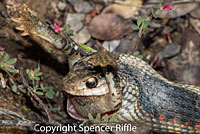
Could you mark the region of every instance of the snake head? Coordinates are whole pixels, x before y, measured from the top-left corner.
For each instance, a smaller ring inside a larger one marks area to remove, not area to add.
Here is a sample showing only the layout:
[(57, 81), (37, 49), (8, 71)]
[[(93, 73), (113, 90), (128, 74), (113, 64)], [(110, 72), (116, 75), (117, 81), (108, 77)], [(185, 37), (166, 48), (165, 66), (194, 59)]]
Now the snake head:
[(105, 74), (102, 72), (101, 67), (95, 67), (90, 64), (89, 65), (87, 61), (82, 60), (82, 61), (76, 63), (72, 68), (65, 78), (64, 81), (64, 89), (68, 94), (67, 110), (70, 115), (74, 118), (81, 120), (83, 120), (87, 119), (89, 113), (90, 113), (94, 116), (96, 116), (99, 112), (102, 116), (103, 115), (110, 113), (115, 113), (120, 108), (121, 104), (121, 92), (117, 87), (114, 82), (116, 78), (115, 77), (110, 71)]

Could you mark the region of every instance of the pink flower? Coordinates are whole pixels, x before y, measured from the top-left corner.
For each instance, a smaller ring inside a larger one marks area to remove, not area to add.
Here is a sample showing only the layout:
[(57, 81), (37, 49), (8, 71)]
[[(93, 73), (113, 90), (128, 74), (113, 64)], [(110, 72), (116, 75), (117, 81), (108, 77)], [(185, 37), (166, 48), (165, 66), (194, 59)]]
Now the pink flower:
[(64, 30), (64, 28), (57, 26), (55, 22), (54, 24), (54, 27), (53, 28), (56, 32)]
[(3, 51), (4, 49), (4, 48), (0, 46), (0, 51)]
[(31, 68), (30, 70), (30, 73), (33, 78), (34, 76), (34, 72)]
[(170, 11), (172, 8), (172, 4), (168, 4), (168, 5), (163, 6), (160, 8), (166, 11)]

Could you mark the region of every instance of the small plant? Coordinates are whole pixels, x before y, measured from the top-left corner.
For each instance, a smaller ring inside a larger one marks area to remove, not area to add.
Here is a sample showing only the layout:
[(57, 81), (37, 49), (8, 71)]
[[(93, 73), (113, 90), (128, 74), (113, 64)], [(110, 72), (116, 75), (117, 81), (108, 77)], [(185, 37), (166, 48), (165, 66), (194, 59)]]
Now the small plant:
[(43, 90), (43, 91), (47, 97), (47, 98), (52, 99), (54, 98), (55, 94), (54, 90), (53, 92), (53, 87), (45, 87), (41, 89)]
[(31, 87), (34, 92), (38, 95), (41, 96), (45, 95), (48, 99), (53, 99), (56, 94), (53, 90), (53, 87), (45, 86), (47, 87), (40, 86), (36, 83), (39, 83), (40, 77), (42, 76), (42, 72), (40, 72), (40, 68), (37, 68), (33, 70), (31, 69), (27, 69), (26, 72), (28, 75), (30, 80), (32, 80), (32, 87)]
[(64, 33), (68, 36), (73, 36), (74, 34), (73, 35), (73, 30), (71, 30), (71, 26), (69, 25), (65, 25), (64, 28)]
[(141, 37), (152, 20), (153, 18), (157, 18), (158, 14), (156, 14), (158, 10), (161, 10), (170, 11), (172, 7), (172, 4), (168, 4), (164, 6), (161, 5), (162, 1), (163, 0), (160, 0), (160, 3), (156, 6), (151, 8), (151, 13), (150, 15), (145, 17), (146, 16), (139, 16), (137, 20), (137, 24), (132, 25), (132, 29), (135, 30), (139, 30), (138, 36), (141, 38)]
[[(17, 59), (15, 58), (10, 59), (10, 56), (3, 51), (3, 48), (0, 48), (0, 69), (4, 70), (13, 80), (13, 78), (11, 74), (10, 73), (18, 72), (17, 71), (14, 67), (14, 66), (17, 61)], [(14, 84), (12, 87), (12, 91), (15, 92), (17, 91), (17, 88), (15, 84), (13, 83), (15, 83), (14, 80), (10, 81)]]
[(7, 72), (14, 73), (15, 71), (14, 64), (16, 63), (17, 59), (15, 58), (10, 59), (9, 55), (7, 53), (6, 55), (4, 51), (0, 51), (0, 68), (5, 71)]
[(139, 51), (135, 51), (133, 55), (136, 57), (137, 57), (141, 59), (143, 59), (143, 56), (139, 54)]
[(113, 121), (117, 120), (118, 117), (115, 115), (111, 115), (110, 118), (108, 114), (107, 114), (103, 116), (103, 120), (101, 120), (101, 115), (99, 112), (96, 117), (96, 118), (93, 117), (91, 113), (90, 114), (89, 112), (88, 117), (90, 121), (95, 121), (93, 122), (97, 121), (96, 122), (100, 121), (109, 122), (115, 122)]
[(132, 25), (132, 29), (136, 30), (137, 28), (139, 31), (138, 36), (141, 38), (142, 35), (146, 29), (149, 24), (151, 20), (149, 19), (150, 20), (146, 20), (147, 18), (145, 16), (141, 17), (142, 16), (138, 17), (137, 21), (137, 25)]

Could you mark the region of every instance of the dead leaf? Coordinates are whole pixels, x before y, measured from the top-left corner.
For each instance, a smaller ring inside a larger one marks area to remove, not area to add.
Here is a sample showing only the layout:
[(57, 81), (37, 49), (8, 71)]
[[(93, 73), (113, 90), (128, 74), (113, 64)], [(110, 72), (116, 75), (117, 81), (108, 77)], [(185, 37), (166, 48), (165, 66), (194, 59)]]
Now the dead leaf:
[(126, 0), (122, 1), (117, 3), (118, 4), (113, 4), (105, 8), (102, 12), (102, 14), (109, 13), (111, 12), (121, 16), (125, 18), (126, 19), (131, 18), (135, 13), (135, 12), (139, 10), (142, 3), (142, 0)]

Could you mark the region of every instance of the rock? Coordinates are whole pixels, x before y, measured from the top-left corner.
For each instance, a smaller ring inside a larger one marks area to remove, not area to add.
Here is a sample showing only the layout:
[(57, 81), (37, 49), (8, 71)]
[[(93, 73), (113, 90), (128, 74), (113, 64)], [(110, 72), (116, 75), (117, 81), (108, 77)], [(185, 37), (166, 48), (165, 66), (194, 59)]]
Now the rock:
[(84, 20), (85, 16), (85, 14), (73, 13), (68, 13), (66, 21), (66, 24), (69, 24), (71, 26), (71, 30), (75, 31), (73, 32), (75, 33), (80, 30), (83, 26), (82, 20)]
[(96, 40), (92, 39), (86, 44), (88, 47), (92, 47), (96, 44)]
[(68, 24), (72, 27), (69, 28), (74, 31), (74, 36), (72, 38), (78, 43), (84, 43), (88, 42), (88, 41), (91, 37), (91, 36), (88, 31), (86, 27), (85, 28), (82, 22), (84, 20), (85, 16), (85, 14), (77, 13), (70, 13), (67, 15), (66, 24)]
[(80, 43), (85, 43), (89, 41), (91, 37), (91, 36), (88, 31), (86, 27), (86, 25), (81, 31), (76, 34), (74, 34), (76, 35), (71, 38), (73, 38), (75, 42)]
[(159, 14), (159, 18), (174, 18), (185, 15), (191, 12), (195, 9), (198, 8), (199, 4), (200, 3), (184, 3), (180, 4), (175, 4), (172, 6), (172, 10), (170, 11), (160, 10), (155, 14)]
[(58, 5), (57, 5), (59, 9), (59, 10), (63, 11), (65, 9), (66, 5), (66, 3), (64, 2), (59, 1)]
[(79, 13), (88, 13), (93, 10), (94, 10), (95, 6), (93, 3), (94, 2), (89, 1), (91, 2), (87, 1), (81, 0), (68, 0), (70, 3), (71, 4), (73, 5), (75, 10)]
[(131, 34), (125, 35), (127, 36), (122, 39), (121, 40), (120, 44), (116, 49), (117, 52), (122, 53), (126, 53), (131, 54), (132, 52), (133, 47), (137, 40), (138, 35), (137, 34), (139, 33), (135, 32), (133, 33), (129, 33)]
[(102, 40), (114, 40), (118, 39), (123, 36), (132, 31), (131, 25), (132, 25), (130, 21), (129, 20), (125, 20), (123, 17), (117, 16), (118, 15), (111, 13), (107, 13), (109, 14), (102, 14), (95, 17), (94, 17), (89, 25), (88, 30), (92, 37)]
[(171, 58), (180, 53), (181, 47), (178, 45), (173, 44), (169, 44), (164, 50), (160, 52), (159, 57), (161, 59)]
[(102, 46), (108, 50), (109, 50), (109, 44), (110, 46), (110, 52), (114, 51), (117, 46), (119, 46), (120, 42), (120, 40), (114, 40), (110, 41), (104, 41), (102, 45)]

